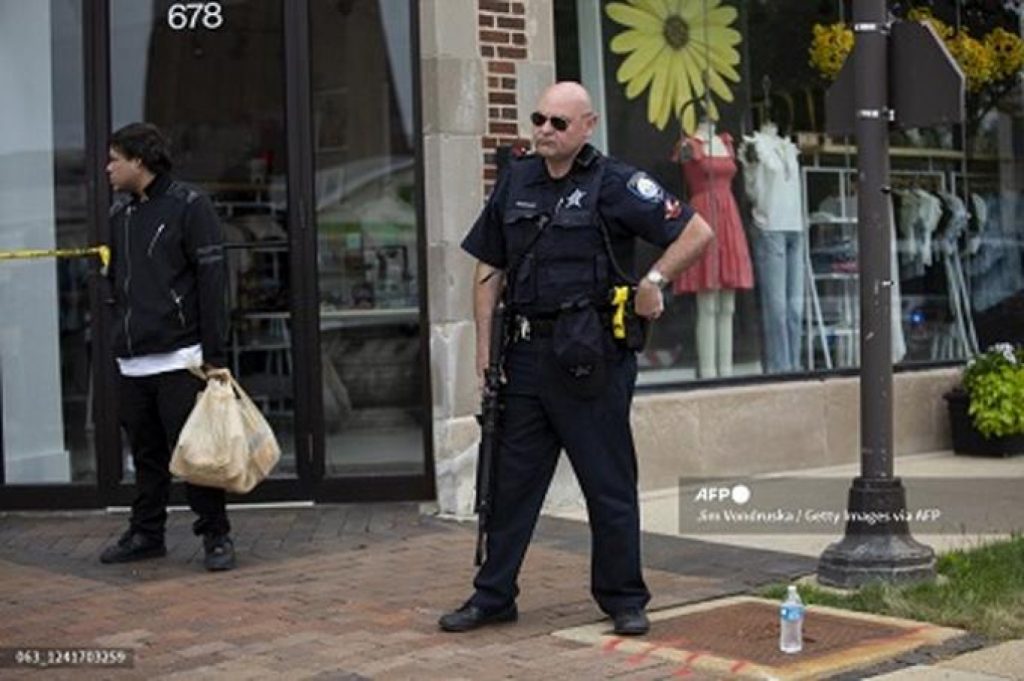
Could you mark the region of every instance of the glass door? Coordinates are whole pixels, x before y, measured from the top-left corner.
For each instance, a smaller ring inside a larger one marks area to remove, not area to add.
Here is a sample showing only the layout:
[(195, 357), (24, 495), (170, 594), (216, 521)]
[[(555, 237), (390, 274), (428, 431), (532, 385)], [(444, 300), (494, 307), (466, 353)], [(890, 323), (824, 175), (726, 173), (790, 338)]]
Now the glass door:
[[(297, 374), (293, 324), (292, 249), (298, 237), (290, 219), (285, 90), (285, 45), (284, 8), (282, 0), (226, 0), (219, 2), (180, 3), (167, 0), (109, 0), (111, 130), (135, 121), (148, 121), (162, 128), (170, 141), (175, 165), (172, 175), (210, 194), (224, 226), (228, 276), (225, 294), (229, 314), (227, 346), (229, 368), (268, 418), (282, 446), (282, 458), (273, 476), (295, 481), (302, 467), (296, 456)], [(131, 458), (125, 450), (123, 481), (132, 480)]]
[(321, 469), (326, 479), (423, 479), (428, 476), (426, 446), (430, 414), (425, 389), (423, 326), (421, 322), (423, 273), (417, 200), (417, 157), (418, 121), (415, 114), (413, 2), (367, 0), (310, 0), (311, 102), (320, 359), (324, 427)]

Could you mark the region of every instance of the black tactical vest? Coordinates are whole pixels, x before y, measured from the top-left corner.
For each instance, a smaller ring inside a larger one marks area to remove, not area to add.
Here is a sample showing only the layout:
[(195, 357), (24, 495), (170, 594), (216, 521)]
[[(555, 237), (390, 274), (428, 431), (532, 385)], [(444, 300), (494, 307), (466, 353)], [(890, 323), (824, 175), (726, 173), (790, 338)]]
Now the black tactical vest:
[(550, 182), (527, 182), (530, 161), (512, 164), (507, 170), (512, 173), (505, 207), (503, 230), (509, 257), (509, 302), (516, 313), (530, 315), (547, 315), (555, 312), (565, 304), (585, 298), (597, 304), (606, 304), (612, 281), (612, 271), (604, 236), (598, 218), (598, 203), (604, 168), (604, 158), (597, 158), (585, 168), (575, 168), (560, 197), (553, 196)]

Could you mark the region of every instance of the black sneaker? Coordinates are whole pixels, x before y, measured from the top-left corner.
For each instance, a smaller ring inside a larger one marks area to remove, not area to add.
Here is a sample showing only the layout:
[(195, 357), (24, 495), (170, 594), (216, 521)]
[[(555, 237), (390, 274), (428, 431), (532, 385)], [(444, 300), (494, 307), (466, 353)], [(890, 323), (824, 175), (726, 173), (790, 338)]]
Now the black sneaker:
[(224, 571), (233, 569), (236, 564), (233, 543), (229, 535), (225, 534), (217, 535), (205, 534), (203, 540), (205, 554), (204, 565), (208, 571)]
[(473, 630), (483, 626), (517, 621), (518, 615), (517, 607), (514, 603), (504, 609), (493, 611), (486, 611), (468, 602), (456, 610), (448, 613), (440, 618), (438, 623), (441, 630), (449, 632), (464, 632)]
[(100, 562), (106, 564), (123, 563), (166, 556), (166, 549), (163, 539), (155, 539), (135, 532), (131, 529), (127, 529), (115, 544), (107, 547), (100, 556)]

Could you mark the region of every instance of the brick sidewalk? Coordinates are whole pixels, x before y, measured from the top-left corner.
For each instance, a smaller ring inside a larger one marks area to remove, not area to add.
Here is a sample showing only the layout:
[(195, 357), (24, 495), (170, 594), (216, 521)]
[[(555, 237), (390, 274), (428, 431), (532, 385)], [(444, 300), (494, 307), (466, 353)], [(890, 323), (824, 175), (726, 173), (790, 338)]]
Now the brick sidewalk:
[[(97, 559), (100, 549), (123, 531), (127, 517), (100, 513), (0, 515), (0, 646), (123, 646), (135, 649), (135, 667), (115, 670), (83, 669), (19, 673), (0, 669), (0, 678), (53, 679), (321, 679), (701, 679), (700, 674), (657, 658), (580, 645), (552, 637), (550, 632), (602, 620), (588, 592), (589, 532), (585, 524), (542, 518), (521, 579), (520, 623), (461, 635), (443, 634), (436, 629), (437, 617), (469, 596), (476, 527), (420, 516), (413, 504), (362, 504), (279, 510), (246, 510), (232, 513), (239, 569), (215, 575), (202, 571), (200, 542), (190, 534), (191, 514), (174, 512), (168, 525), (168, 558), (128, 565), (102, 566)], [(814, 562), (805, 558), (649, 535), (645, 537), (645, 567), (655, 609), (737, 593), (814, 570)]]

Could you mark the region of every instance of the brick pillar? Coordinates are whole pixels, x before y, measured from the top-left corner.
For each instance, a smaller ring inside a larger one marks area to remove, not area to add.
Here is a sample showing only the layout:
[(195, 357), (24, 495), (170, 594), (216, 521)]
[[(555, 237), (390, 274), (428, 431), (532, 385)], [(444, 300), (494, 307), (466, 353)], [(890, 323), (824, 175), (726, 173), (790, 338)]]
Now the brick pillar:
[[(478, 14), (480, 54), (485, 63), (487, 107), (487, 133), (482, 139), (485, 193), (489, 193), (497, 176), (496, 148), (500, 146), (530, 144), (520, 136), (518, 121), (521, 109), (517, 91), (518, 82), (517, 63), (528, 59), (528, 41), (526, 31), (526, 11), (525, 2), (504, 2), (493, 0), (478, 0), (479, 6)], [(531, 102), (522, 105), (531, 106)]]

